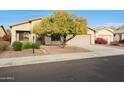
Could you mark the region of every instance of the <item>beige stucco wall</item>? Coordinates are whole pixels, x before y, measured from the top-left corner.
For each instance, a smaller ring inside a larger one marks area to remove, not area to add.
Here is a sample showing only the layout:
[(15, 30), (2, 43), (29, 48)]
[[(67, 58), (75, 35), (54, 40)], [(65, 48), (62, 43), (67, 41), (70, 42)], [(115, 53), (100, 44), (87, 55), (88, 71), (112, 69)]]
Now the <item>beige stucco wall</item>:
[(91, 44), (91, 40), (90, 42), (91, 36), (89, 35), (76, 35), (75, 37), (67, 42), (68, 45), (75, 46), (80, 46), (87, 45)]
[(87, 34), (91, 36), (90, 41), (91, 39), (91, 44), (95, 44), (95, 32), (92, 30), (88, 28)]
[(76, 35), (74, 38), (67, 42), (68, 45), (76, 46), (80, 46), (92, 44), (95, 44), (95, 32), (92, 30), (88, 28), (87, 30), (88, 30), (86, 35)]
[(114, 41), (119, 41), (120, 39), (120, 34), (116, 34), (114, 37)]
[(18, 41), (19, 39), (18, 33), (17, 35), (16, 32), (17, 30), (22, 31), (30, 31), (31, 33), (29, 36), (29, 42), (30, 40), (32, 43), (33, 37), (34, 35), (35, 39), (36, 42), (36, 35), (31, 32), (34, 25), (37, 23), (41, 22), (41, 20), (37, 20), (30, 22), (31, 23), (27, 22), (19, 25), (12, 26), (11, 31), (12, 32), (11, 36), (12, 34), (11, 39), (11, 43), (15, 42), (13, 41)]
[(31, 23), (25, 23), (23, 24), (17, 25), (12, 27), (12, 30), (30, 30), (31, 28)]
[(95, 44), (95, 32), (92, 30), (88, 28), (87, 30), (88, 30), (86, 35), (76, 35), (74, 38), (67, 42), (68, 45), (79, 46), (93, 44)]
[(109, 45), (113, 40), (114, 39), (113, 35), (113, 31), (109, 31), (105, 29), (100, 29), (102, 30), (97, 31), (96, 36), (97, 39), (98, 37), (106, 39), (108, 42)]
[(34, 20), (33, 22), (32, 20), (32, 25), (34, 25), (42, 21), (40, 20)]

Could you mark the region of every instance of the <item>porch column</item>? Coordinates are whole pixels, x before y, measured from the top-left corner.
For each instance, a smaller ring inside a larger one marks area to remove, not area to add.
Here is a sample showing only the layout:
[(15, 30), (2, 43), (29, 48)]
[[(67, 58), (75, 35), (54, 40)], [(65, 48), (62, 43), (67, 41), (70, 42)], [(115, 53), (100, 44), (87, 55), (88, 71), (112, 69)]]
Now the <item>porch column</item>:
[(121, 41), (122, 39), (122, 34), (119, 35), (120, 39)]

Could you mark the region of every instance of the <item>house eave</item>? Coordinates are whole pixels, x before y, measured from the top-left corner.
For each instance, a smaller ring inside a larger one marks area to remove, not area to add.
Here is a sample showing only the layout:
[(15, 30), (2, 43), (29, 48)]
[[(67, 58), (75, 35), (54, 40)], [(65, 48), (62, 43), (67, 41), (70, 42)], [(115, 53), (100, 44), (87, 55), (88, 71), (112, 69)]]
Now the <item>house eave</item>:
[(43, 19), (41, 18), (34, 18), (36, 19), (31, 19), (27, 21), (19, 23), (14, 24), (9, 27), (11, 28), (15, 26), (22, 25), (22, 24), (31, 23), (32, 21), (41, 20)]
[(87, 28), (95, 32), (97, 31), (89, 27)]

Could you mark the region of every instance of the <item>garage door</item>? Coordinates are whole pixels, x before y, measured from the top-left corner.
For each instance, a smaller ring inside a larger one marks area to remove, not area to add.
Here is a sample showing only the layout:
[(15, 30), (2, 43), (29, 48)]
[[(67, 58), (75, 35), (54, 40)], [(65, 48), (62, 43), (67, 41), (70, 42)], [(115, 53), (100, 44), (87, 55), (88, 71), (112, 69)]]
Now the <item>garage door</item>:
[(67, 42), (68, 45), (77, 46), (87, 45), (91, 44), (91, 35), (78, 35), (74, 37), (74, 38)]

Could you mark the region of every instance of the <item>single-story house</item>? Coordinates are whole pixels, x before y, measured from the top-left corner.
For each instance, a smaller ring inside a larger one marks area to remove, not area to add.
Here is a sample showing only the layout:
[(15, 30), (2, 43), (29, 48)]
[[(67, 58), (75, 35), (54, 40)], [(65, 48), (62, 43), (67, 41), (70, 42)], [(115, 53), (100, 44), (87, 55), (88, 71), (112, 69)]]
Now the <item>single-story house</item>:
[(2, 24), (0, 27), (0, 38), (1, 40), (3, 36), (8, 34), (7, 33), (7, 31), (6, 33), (4, 26)]
[(33, 34), (32, 29), (34, 25), (40, 22), (41, 22), (42, 18), (35, 18), (37, 19), (33, 19), (23, 22), (14, 24), (10, 26), (11, 30), (11, 43), (13, 43), (15, 41), (23, 41), (27, 40), (32, 42), (33, 41), (33, 37), (34, 37), (34, 41), (36, 41), (36, 36), (37, 35)]
[(117, 41), (124, 40), (124, 29), (116, 29), (114, 33), (114, 41)]
[[(35, 18), (37, 19), (32, 19), (27, 21), (15, 24), (10, 26), (11, 30), (11, 43), (13, 43), (15, 41), (23, 41), (27, 40), (29, 41), (33, 41), (33, 35), (36, 42), (37, 35), (36, 37), (35, 33), (34, 35), (32, 29), (34, 25), (42, 21), (42, 18)], [(90, 28), (88, 28), (88, 30), (87, 35), (78, 35), (74, 37), (74, 38), (67, 42), (67, 44), (74, 45), (79, 45), (90, 44), (94, 44), (94, 42), (95, 30), (94, 30)], [(44, 37), (40, 36), (42, 37), (38, 38), (41, 42), (43, 44), (49, 45), (60, 44), (61, 39), (62, 38), (53, 36), (49, 37), (46, 37), (42, 36)]]
[(95, 39), (99, 38), (103, 38), (105, 41), (106, 39), (109, 45), (112, 41), (113, 43), (114, 37), (114, 30), (110, 28), (98, 28), (94, 30), (96, 31), (95, 35)]

